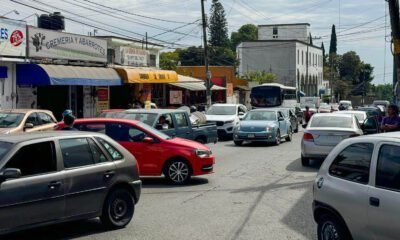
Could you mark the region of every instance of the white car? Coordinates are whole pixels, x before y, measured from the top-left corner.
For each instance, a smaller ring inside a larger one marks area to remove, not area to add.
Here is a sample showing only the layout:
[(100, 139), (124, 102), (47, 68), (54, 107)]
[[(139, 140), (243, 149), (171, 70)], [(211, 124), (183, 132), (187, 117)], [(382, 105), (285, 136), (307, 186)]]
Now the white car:
[(239, 124), (240, 121), (244, 116), (247, 112), (247, 108), (241, 104), (213, 104), (206, 112), (207, 122), (215, 122), (217, 126), (218, 134), (218, 138), (233, 138), (233, 133), (234, 127)]

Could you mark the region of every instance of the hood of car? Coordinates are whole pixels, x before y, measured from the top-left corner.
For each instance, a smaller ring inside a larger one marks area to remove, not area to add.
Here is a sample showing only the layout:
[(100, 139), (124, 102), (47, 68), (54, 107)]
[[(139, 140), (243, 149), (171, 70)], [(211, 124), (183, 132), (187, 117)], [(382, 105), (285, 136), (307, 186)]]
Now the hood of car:
[(166, 141), (171, 144), (173, 144), (180, 147), (192, 148), (193, 150), (197, 149), (202, 150), (210, 150), (210, 148), (203, 144), (199, 143), (195, 141), (190, 140), (177, 137), (167, 140)]
[(232, 121), (236, 119), (236, 115), (206, 115), (207, 122), (208, 121), (222, 121), (226, 122), (227, 121)]
[(258, 132), (265, 131), (267, 127), (272, 128), (276, 127), (277, 123), (276, 121), (242, 121), (240, 124), (240, 131), (249, 132)]
[(7, 134), (15, 132), (17, 129), (18, 128), (0, 128), (0, 134)]

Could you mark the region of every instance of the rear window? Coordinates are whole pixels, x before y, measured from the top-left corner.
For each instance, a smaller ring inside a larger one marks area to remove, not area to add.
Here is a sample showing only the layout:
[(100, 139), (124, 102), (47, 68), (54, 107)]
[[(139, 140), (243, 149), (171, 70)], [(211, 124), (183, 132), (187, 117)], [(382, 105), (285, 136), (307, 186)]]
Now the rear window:
[(311, 127), (319, 128), (323, 127), (330, 128), (352, 128), (352, 124), (353, 118), (342, 116), (344, 117), (338, 116), (331, 116), (327, 115), (325, 116), (314, 116), (311, 121), (310, 126)]

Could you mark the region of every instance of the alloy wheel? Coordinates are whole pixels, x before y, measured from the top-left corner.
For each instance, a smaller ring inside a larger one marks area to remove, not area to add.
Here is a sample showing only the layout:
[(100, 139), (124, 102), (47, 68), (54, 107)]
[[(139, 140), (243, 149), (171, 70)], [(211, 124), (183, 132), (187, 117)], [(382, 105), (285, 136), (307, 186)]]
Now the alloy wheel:
[(178, 183), (182, 183), (186, 181), (189, 176), (190, 172), (188, 165), (184, 162), (180, 161), (175, 161), (177, 162), (173, 162), (169, 167), (168, 172), (169, 177), (173, 182)]

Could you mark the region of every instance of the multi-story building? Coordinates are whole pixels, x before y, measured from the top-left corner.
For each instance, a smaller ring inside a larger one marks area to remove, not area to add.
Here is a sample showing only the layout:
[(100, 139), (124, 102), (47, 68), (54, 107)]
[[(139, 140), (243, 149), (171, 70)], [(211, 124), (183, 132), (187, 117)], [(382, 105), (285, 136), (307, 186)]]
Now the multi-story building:
[(237, 46), (237, 52), (240, 63), (238, 71), (240, 76), (249, 71), (257, 71), (259, 70), (274, 73), (277, 77), (277, 82), (285, 85), (297, 87), (301, 91), (310, 96), (318, 96), (322, 86), (323, 74), (323, 56), (322, 49), (310, 43), (310, 26), (307, 22), (297, 24), (258, 25), (259, 40), (243, 42)]

